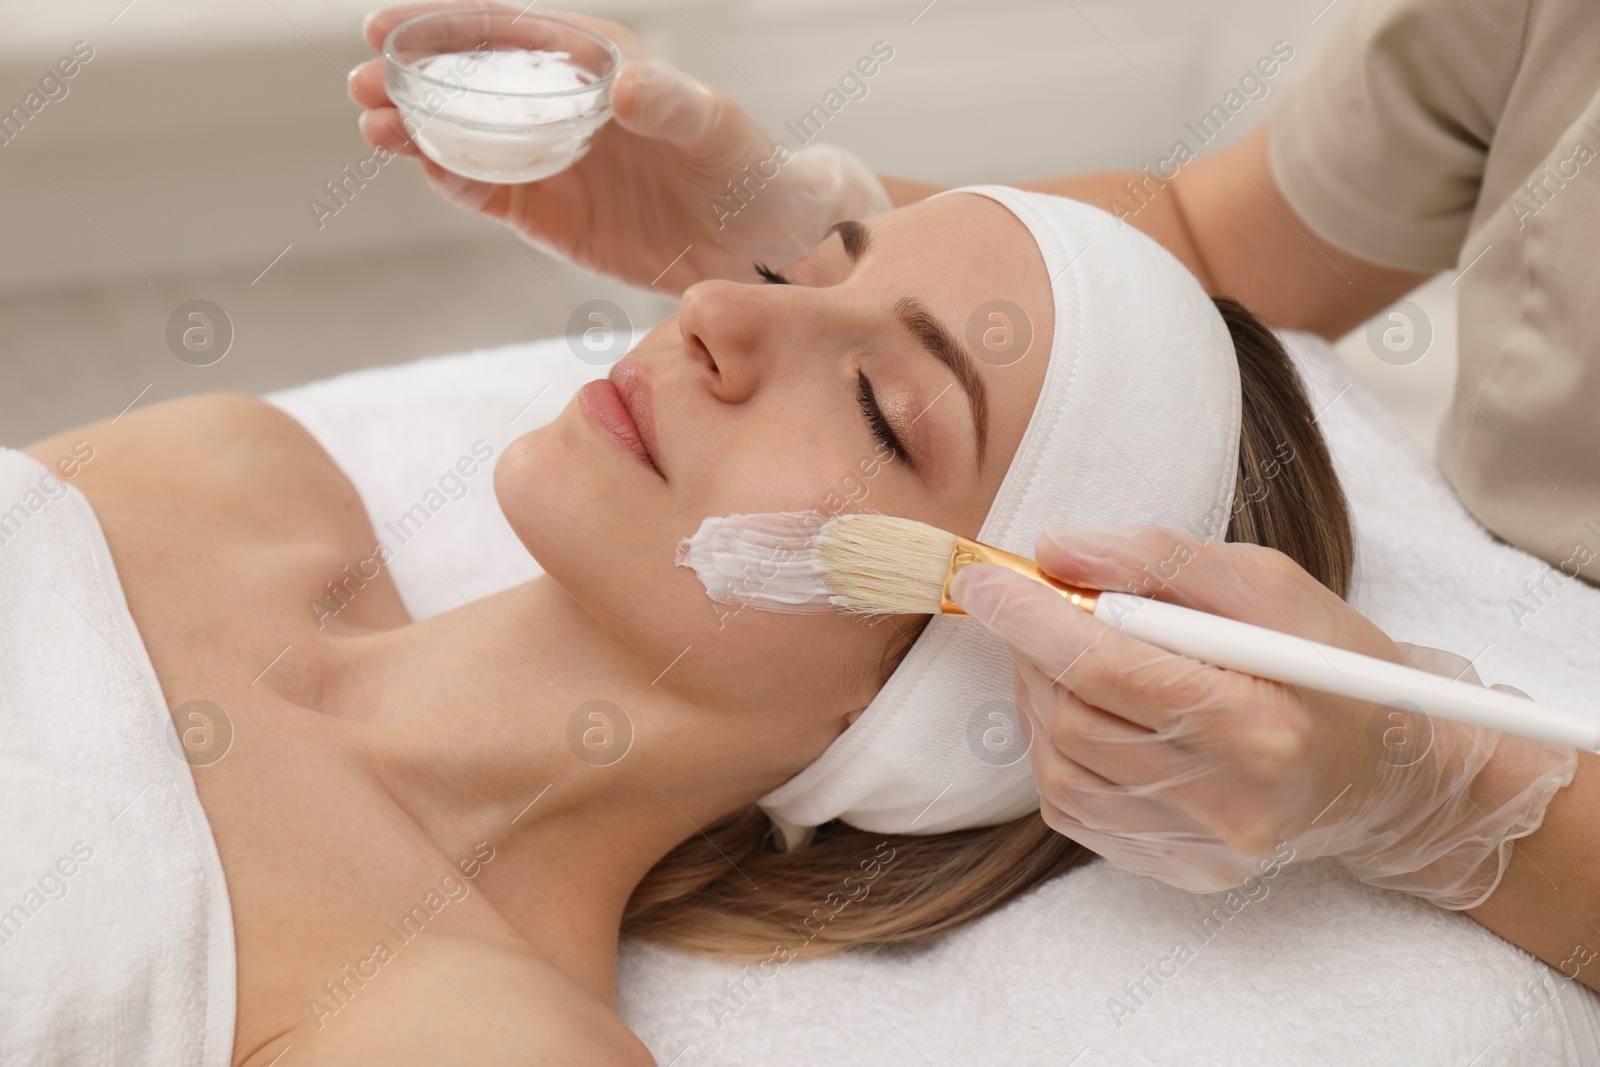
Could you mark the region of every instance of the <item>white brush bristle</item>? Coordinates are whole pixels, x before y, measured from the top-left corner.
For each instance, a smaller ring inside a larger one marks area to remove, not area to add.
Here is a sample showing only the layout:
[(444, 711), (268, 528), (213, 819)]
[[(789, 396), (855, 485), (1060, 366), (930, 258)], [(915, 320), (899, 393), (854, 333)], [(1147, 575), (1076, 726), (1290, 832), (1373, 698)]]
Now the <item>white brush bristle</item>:
[(956, 536), (936, 527), (911, 519), (873, 514), (849, 514), (836, 517), (824, 526), (817, 543), (817, 566), (823, 584), (834, 594), (833, 604), (851, 611), (874, 614), (940, 614), (943, 586)]

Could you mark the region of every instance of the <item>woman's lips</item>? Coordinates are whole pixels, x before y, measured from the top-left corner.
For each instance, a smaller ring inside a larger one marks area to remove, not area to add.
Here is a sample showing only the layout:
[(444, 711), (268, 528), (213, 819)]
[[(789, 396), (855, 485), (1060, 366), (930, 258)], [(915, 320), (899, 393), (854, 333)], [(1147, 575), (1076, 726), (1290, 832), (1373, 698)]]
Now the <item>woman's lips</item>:
[(623, 449), (664, 479), (664, 474), (656, 460), (659, 450), (655, 435), (655, 424), (650, 384), (633, 361), (624, 359), (614, 366), (609, 378), (589, 382), (580, 389), (578, 395), (581, 407), (592, 422)]

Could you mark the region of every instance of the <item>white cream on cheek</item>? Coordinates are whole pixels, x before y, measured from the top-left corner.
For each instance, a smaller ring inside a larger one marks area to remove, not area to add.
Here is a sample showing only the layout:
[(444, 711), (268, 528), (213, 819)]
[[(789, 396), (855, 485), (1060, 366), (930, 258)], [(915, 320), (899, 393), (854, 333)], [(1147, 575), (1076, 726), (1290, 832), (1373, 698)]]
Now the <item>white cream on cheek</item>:
[(827, 517), (816, 512), (781, 512), (761, 514), (742, 514), (706, 517), (694, 535), (680, 541), (674, 562), (693, 569), (712, 600), (722, 603), (749, 605), (763, 610), (796, 613), (822, 613), (835, 611), (829, 590), (823, 585), (818, 574), (815, 541)]

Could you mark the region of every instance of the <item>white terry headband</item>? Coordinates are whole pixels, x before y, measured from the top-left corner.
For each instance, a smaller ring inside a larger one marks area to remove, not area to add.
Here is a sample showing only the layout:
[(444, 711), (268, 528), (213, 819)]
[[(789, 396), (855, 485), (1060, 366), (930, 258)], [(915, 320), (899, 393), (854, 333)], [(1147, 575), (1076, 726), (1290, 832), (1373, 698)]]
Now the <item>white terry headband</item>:
[[(1031, 556), (1040, 533), (1056, 526), (1156, 524), (1215, 538), (1226, 533), (1237, 469), (1242, 397), (1236, 353), (1227, 324), (1192, 273), (1155, 241), (1087, 203), (1000, 186), (974, 186), (945, 192), (985, 195), (1009, 209), (1032, 233), (1052, 279), (1055, 325), (1044, 382), (1029, 424), (978, 536), (981, 541)], [(793, 850), (810, 840), (811, 829), (836, 818), (871, 832), (929, 834), (1003, 823), (1038, 809), (1039, 797), (1021, 738), (1008, 649), (979, 624), (956, 617), (934, 616), (874, 700), (815, 762), (758, 801)]]

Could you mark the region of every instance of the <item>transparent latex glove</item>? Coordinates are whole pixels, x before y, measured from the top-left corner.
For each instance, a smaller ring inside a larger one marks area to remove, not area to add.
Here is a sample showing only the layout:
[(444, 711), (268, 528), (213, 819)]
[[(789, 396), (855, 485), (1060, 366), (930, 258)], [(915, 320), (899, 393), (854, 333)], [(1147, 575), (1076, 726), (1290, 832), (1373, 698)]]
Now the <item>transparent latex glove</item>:
[[(365, 109), (359, 123), (363, 137), (374, 147), (419, 158), (430, 184), (447, 200), (506, 223), (531, 242), (584, 267), (673, 295), (709, 277), (755, 281), (752, 260), (780, 269), (804, 255), (835, 222), (883, 213), (894, 206), (873, 171), (850, 152), (828, 145), (781, 147), (748, 112), (720, 91), (694, 80), (659, 60), (625, 28), (611, 21), (550, 11), (616, 42), (626, 60), (612, 87), (613, 120), (597, 132), (586, 155), (568, 170), (540, 181), (511, 185), (485, 183), (454, 174), (418, 154), (385, 90), (381, 56), (351, 71), (349, 95)], [(516, 9), (488, 3), (426, 3), (390, 7), (369, 15), (363, 31), (374, 50), (397, 24), (424, 13), (456, 7)]]
[[(1036, 584), (990, 564), (960, 571), (950, 590), (958, 604), (1011, 645), (1018, 703), (1033, 731), (1029, 752), (1046, 823), (1119, 866), (1197, 893), (1233, 888), (1270, 863), (1337, 856), (1363, 883), (1408, 892), (1453, 910), (1474, 907), (1490, 895), (1510, 857), (1510, 842), (1537, 829), (1554, 792), (1571, 781), (1577, 762), (1575, 750), (1247, 676), (1180, 657), (1128, 637)], [(1251, 545), (1203, 541), (1152, 526), (1049, 530), (1038, 540), (1036, 559), (1047, 572), (1071, 583), (1146, 595), (1381, 658), (1456, 675), (1470, 664), (1435, 650), (1412, 648), (1409, 656), (1371, 623), (1281, 553)]]

